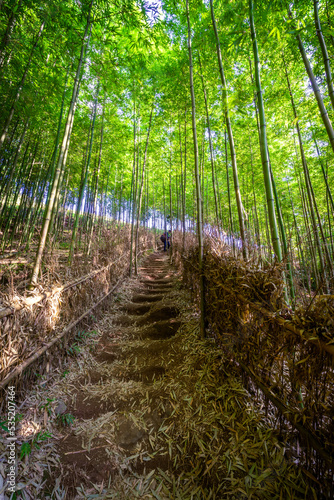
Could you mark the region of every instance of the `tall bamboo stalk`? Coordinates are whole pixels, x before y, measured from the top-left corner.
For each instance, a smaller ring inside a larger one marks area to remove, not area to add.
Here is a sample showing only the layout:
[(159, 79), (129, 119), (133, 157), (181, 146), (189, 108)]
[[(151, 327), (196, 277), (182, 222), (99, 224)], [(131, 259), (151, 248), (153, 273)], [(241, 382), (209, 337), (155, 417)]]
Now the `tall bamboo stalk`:
[(320, 164), (324, 179), (326, 185), (326, 189), (327, 195), (330, 201), (333, 217), (334, 215), (334, 203), (333, 198), (330, 187), (328, 181), (328, 177), (325, 171), (323, 164), (321, 160), (321, 157), (318, 145), (315, 137), (313, 133), (312, 132), (313, 139), (315, 144), (319, 162)]
[(220, 74), (221, 78), (225, 120), (229, 139), (230, 152), (232, 165), (234, 185), (235, 194), (238, 214), (240, 235), (242, 244), (243, 257), (247, 259), (246, 239), (244, 222), (243, 209), (239, 184), (237, 162), (236, 154), (233, 135), (229, 108), (227, 86), (223, 67), (219, 36), (214, 13), (213, 0), (210, 0), (211, 17), (216, 40), (216, 47)]
[(0, 138), (0, 148), (1, 148), (7, 136), (8, 130), (14, 114), (16, 104), (18, 102), (29, 71), (35, 50), (42, 35), (45, 25), (45, 21), (43, 21), (40, 27), (34, 44), (30, 52), (29, 58), (26, 64), (25, 69), (22, 76), (17, 88), (15, 97), (13, 101), (8, 115), (3, 128)]
[(170, 212), (170, 226), (171, 230), (170, 235), (170, 246), (171, 244), (170, 250), (170, 254), (169, 259), (170, 263), (172, 263), (173, 245), (172, 246), (173, 232), (173, 209), (172, 188), (172, 150), (171, 141), (170, 143), (170, 158), (169, 179), (169, 192)]
[[(97, 89), (94, 105), (90, 139), (89, 142), (88, 154), (87, 161), (85, 167), (85, 173), (83, 177), (83, 181), (80, 190), (73, 229), (72, 234), (70, 247), (68, 261), (71, 265), (73, 258), (76, 241), (76, 237), (82, 203), (84, 196), (86, 186), (89, 172), (93, 144), (95, 127), (96, 118), (97, 112), (97, 106), (100, 84), (99, 82)], [(88, 195), (86, 197), (86, 203), (89, 199)], [(84, 211), (84, 213), (89, 211)]]
[(99, 183), (99, 178), (101, 166), (103, 144), (104, 126), (105, 104), (106, 100), (106, 96), (104, 95), (102, 110), (102, 121), (100, 135), (100, 141), (99, 154), (97, 166), (95, 170), (95, 185), (93, 199), (93, 211), (91, 221), (91, 225), (89, 237), (88, 241), (87, 254), (88, 255), (90, 254), (93, 234), (95, 219), (96, 219), (97, 203), (97, 198)]
[(187, 177), (187, 108), (185, 105), (185, 112), (184, 133), (184, 164), (183, 185), (183, 236), (182, 243), (183, 253), (185, 249), (186, 224), (186, 199)]
[[(308, 166), (304, 150), (302, 138), (295, 104), (285, 61), (283, 55), (284, 68), (292, 106), (298, 138), (300, 152), (303, 170), (305, 181), (309, 204), (313, 230), (316, 238), (321, 269), (320, 270), (321, 276), (324, 277), (324, 273), (326, 272), (321, 243), (320, 241), (319, 232), (320, 231), (324, 245), (325, 254), (330, 271), (333, 272), (333, 268), (331, 258), (326, 244), (326, 240), (324, 235), (322, 222), (315, 197)], [(317, 225), (316, 217), (318, 221)]]
[[(325, 127), (333, 152), (334, 152), (334, 132), (332, 124), (329, 118), (328, 113), (324, 104), (322, 95), (315, 76), (313, 72), (312, 67), (309, 60), (305, 48), (298, 32), (296, 36), (298, 43), (298, 47), (303, 60), (304, 65), (312, 86), (313, 92), (316, 99), (321, 118)], [(291, 9), (289, 9), (289, 16), (291, 20), (292, 18)]]
[(250, 151), (251, 159), (252, 181), (253, 200), (254, 214), (254, 220), (255, 234), (256, 240), (258, 247), (259, 252), (261, 252), (261, 242), (260, 231), (258, 213), (257, 208), (257, 204), (255, 190), (254, 172), (253, 161), (253, 154), (251, 140), (249, 136)]
[(16, 4), (13, 7), (10, 15), (8, 21), (6, 29), (3, 34), (0, 44), (0, 71), (3, 69), (5, 60), (6, 52), (6, 47), (9, 45), (11, 38), (17, 19), (19, 13), (21, 9), (22, 4), (22, 0), (17, 0)]
[(229, 229), (231, 237), (233, 237), (234, 230), (233, 223), (232, 210), (231, 201), (230, 188), (229, 173), (228, 158), (227, 137), (227, 132), (225, 128), (224, 134), (225, 142), (224, 141), (225, 147), (225, 156), (226, 176), (227, 188), (228, 198), (229, 218)]
[(190, 91), (191, 95), (192, 109), (192, 122), (194, 151), (194, 156), (196, 189), (197, 209), (197, 232), (199, 248), (199, 264), (200, 286), (200, 308), (201, 312), (200, 329), (201, 337), (205, 337), (205, 292), (204, 285), (203, 262), (204, 255), (203, 238), (203, 230), (202, 226), (203, 222), (202, 215), (202, 199), (199, 172), (198, 147), (196, 124), (196, 112), (195, 97), (193, 75), (192, 44), (191, 46), (191, 31), (189, 15), (189, 0), (186, 0), (186, 11), (188, 31), (188, 42), (189, 64)]
[(61, 147), (51, 193), (48, 204), (46, 208), (43, 226), (41, 232), (40, 240), (32, 273), (30, 283), (30, 288), (34, 288), (36, 285), (41, 263), (43, 253), (48, 232), (50, 220), (58, 187), (58, 182), (62, 171), (63, 161), (68, 149), (77, 101), (79, 93), (81, 72), (84, 61), (87, 48), (88, 47), (91, 30), (91, 11), (94, 0), (91, 0), (88, 13), (87, 22), (81, 48), (81, 51), (75, 78), (72, 93), (72, 97), (69, 109), (66, 123)]
[(219, 228), (220, 225), (218, 204), (217, 193), (215, 178), (214, 156), (213, 151), (212, 139), (209, 114), (207, 94), (205, 85), (204, 80), (202, 68), (200, 56), (200, 53), (198, 53), (200, 68), (202, 84), (206, 113), (208, 131), (209, 141), (210, 157), (211, 165), (212, 183), (214, 195), (215, 209), (216, 224)]
[(255, 75), (255, 80), (257, 93), (259, 116), (261, 137), (260, 138), (260, 147), (262, 164), (265, 186), (268, 210), (268, 215), (271, 235), (271, 239), (275, 254), (279, 262), (282, 260), (282, 255), (278, 229), (276, 219), (274, 200), (268, 155), (268, 150), (266, 128), (266, 123), (264, 106), (260, 75), (260, 64), (254, 20), (253, 11), (253, 1), (249, 0), (249, 7), (250, 25), (252, 42), (254, 59)]
[(22, 146), (25, 138), (26, 132), (28, 128), (29, 119), (27, 119), (25, 123), (23, 131), (20, 137), (18, 146), (15, 154), (13, 163), (11, 167), (11, 170), (9, 178), (4, 186), (4, 190), (1, 193), (1, 200), (0, 220), (2, 219), (3, 211), (7, 204), (9, 194), (12, 187), (12, 183), (14, 175), (16, 171), (17, 164)]
[(333, 80), (331, 72), (330, 63), (329, 57), (326, 44), (324, 37), (322, 33), (321, 25), (319, 17), (319, 0), (313, 0), (314, 8), (314, 15), (316, 31), (320, 46), (323, 58), (325, 70), (327, 87), (333, 110), (334, 110), (334, 95)]
[(142, 169), (140, 182), (139, 191), (137, 211), (136, 231), (135, 248), (135, 274), (137, 275), (138, 271), (138, 267), (139, 235), (139, 228), (141, 213), (142, 199), (144, 183), (145, 167), (146, 167), (147, 153), (149, 143), (149, 139), (151, 130), (152, 120), (154, 105), (152, 105), (147, 133), (146, 144), (144, 154)]
[(137, 151), (137, 147), (136, 140), (137, 142), (136, 129), (136, 111), (135, 100), (134, 102), (134, 114), (133, 118), (134, 122), (133, 127), (133, 160), (132, 183), (132, 200), (130, 194), (130, 203), (132, 201), (131, 214), (131, 227), (130, 250), (129, 275), (130, 277), (132, 276), (133, 260), (133, 251), (134, 229), (134, 225), (136, 209), (137, 195), (137, 186), (138, 170)]

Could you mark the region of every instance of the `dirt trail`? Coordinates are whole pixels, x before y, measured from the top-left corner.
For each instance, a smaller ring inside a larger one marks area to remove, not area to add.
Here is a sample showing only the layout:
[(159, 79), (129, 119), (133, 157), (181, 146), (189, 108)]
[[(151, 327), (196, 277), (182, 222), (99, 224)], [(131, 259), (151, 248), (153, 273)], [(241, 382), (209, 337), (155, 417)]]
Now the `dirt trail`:
[[(136, 287), (133, 291), (131, 300), (121, 306), (120, 313), (113, 317), (110, 331), (105, 333), (100, 340), (95, 355), (96, 364), (69, 389), (63, 412), (74, 416), (76, 420), (75, 430), (67, 433), (57, 446), (67, 489), (67, 499), (75, 498), (79, 487), (86, 492), (92, 487), (91, 493), (96, 492), (93, 485), (101, 484), (101, 490), (111, 485), (113, 481), (125, 468), (129, 469), (129, 456), (132, 461), (132, 473), (145, 474), (158, 467), (162, 470), (168, 470), (168, 454), (152, 453), (152, 433), (156, 432), (171, 412), (168, 403), (162, 407), (166, 410), (161, 412), (161, 400), (164, 396), (163, 391), (155, 389), (154, 383), (164, 377), (176, 354), (173, 339), (182, 322), (178, 318), (180, 310), (175, 297), (170, 298), (171, 292), (175, 287), (176, 278), (168, 262), (167, 256), (162, 253), (155, 253), (147, 258), (140, 269)], [(141, 412), (147, 414), (142, 422), (139, 417)]]

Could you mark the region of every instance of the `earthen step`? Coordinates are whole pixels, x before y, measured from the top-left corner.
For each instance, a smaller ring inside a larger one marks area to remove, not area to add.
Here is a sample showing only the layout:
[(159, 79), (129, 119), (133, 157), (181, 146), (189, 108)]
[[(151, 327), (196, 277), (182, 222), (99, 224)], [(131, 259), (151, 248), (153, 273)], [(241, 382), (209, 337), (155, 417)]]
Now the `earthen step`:
[(168, 266), (160, 265), (156, 265), (152, 264), (154, 265), (144, 266), (139, 267), (140, 270), (146, 270), (163, 271), (167, 271), (169, 270)]
[(134, 303), (152, 302), (156, 302), (163, 299), (163, 295), (161, 294), (154, 294), (152, 295), (148, 294), (141, 293), (133, 295), (133, 296), (131, 300)]
[(171, 320), (159, 321), (142, 329), (138, 335), (143, 339), (161, 340), (170, 338), (176, 335), (177, 332), (181, 325), (181, 321), (176, 319)]
[(154, 274), (147, 274), (141, 277), (143, 278), (140, 279), (145, 279), (149, 281), (154, 281), (158, 280), (165, 279), (165, 273), (164, 273), (160, 275)]
[(126, 314), (120, 315), (122, 314), (113, 317), (113, 324), (125, 327), (131, 326), (135, 324), (137, 317)]
[(158, 279), (151, 279), (153, 280), (145, 279), (141, 279), (140, 282), (141, 283), (144, 285), (155, 286), (168, 285), (172, 286), (174, 281), (175, 280), (173, 280), (169, 278), (160, 278)]
[(157, 306), (152, 308), (152, 309), (140, 318), (138, 319), (137, 324), (142, 325), (153, 322), (159, 321), (166, 320), (177, 317), (179, 313), (179, 308), (174, 305), (162, 305), (159, 307)]
[(120, 310), (127, 311), (131, 314), (135, 314), (137, 315), (144, 314), (148, 312), (152, 306), (151, 304), (147, 303), (135, 303), (129, 302), (124, 305)]
[(172, 290), (172, 286), (167, 286), (163, 287), (159, 286), (161, 287), (148, 287), (145, 289), (141, 288), (140, 290), (139, 288), (140, 293), (144, 293), (148, 295), (162, 294), (166, 294), (168, 293)]

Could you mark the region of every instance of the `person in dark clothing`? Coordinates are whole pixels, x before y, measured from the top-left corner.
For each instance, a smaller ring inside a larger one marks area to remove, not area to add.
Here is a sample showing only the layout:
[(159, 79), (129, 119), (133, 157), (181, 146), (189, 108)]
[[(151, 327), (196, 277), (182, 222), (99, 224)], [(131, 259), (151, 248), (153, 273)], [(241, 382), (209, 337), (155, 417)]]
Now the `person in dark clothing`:
[(168, 230), (166, 235), (167, 239), (167, 247), (169, 250), (170, 246), (170, 234)]
[(164, 251), (166, 251), (166, 244), (167, 242), (166, 233), (164, 233), (160, 236), (160, 240), (163, 242), (164, 246)]
[(170, 248), (170, 236), (168, 230), (167, 233), (165, 232), (161, 235), (160, 240), (163, 242), (164, 246), (164, 251), (165, 251)]

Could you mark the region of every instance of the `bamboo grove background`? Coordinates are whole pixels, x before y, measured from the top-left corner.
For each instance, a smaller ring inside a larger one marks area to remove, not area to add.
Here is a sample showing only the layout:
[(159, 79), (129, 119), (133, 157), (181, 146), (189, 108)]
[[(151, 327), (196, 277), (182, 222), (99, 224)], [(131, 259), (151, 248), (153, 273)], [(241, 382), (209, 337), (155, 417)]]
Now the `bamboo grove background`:
[[(248, 2), (172, 4), (136, 4), (132, 2), (25, 2), (1, 1), (1, 87), (1, 251), (36, 252), (36, 263), (29, 279), (35, 286), (45, 249), (69, 245), (69, 263), (77, 244), (83, 245), (89, 255), (92, 239), (107, 218), (111, 218), (136, 225), (137, 220), (161, 223), (160, 213), (177, 227), (197, 228), (197, 195), (204, 225), (216, 226), (234, 241), (236, 251), (258, 252), (266, 259), (287, 259), (290, 296), (294, 297), (293, 280), (300, 282), (306, 290), (331, 291), (333, 266), (333, 199), (331, 191), (333, 171), (333, 87), (331, 69), (333, 54), (332, 2), (297, 2), (292, 6), (282, 2)], [(189, 32), (192, 43), (192, 60), (197, 150), (194, 154), (192, 127), (193, 106), (189, 87), (189, 63), (187, 40)], [(198, 155), (198, 190), (193, 166)]]
[[(236, 369), (243, 367), (250, 393), (263, 392), (270, 417), (280, 432), (291, 433), (292, 455), (309, 469), (311, 482), (331, 483), (333, 402), (332, 397), (334, 206), (332, 191), (334, 154), (334, 97), (332, 68), (334, 55), (333, 0), (214, 1), (152, 2), (125, 0), (64, 0), (0, 0), (0, 187), (1, 373), (3, 377), (31, 356), (76, 314), (100, 299), (123, 275), (136, 273), (138, 254), (155, 245), (161, 230), (174, 229), (175, 257), (201, 311), (201, 330), (210, 333)], [(300, 444), (300, 425), (305, 427), (311, 447)], [(239, 305), (231, 316), (231, 303)], [(328, 401), (320, 408), (317, 400)]]

